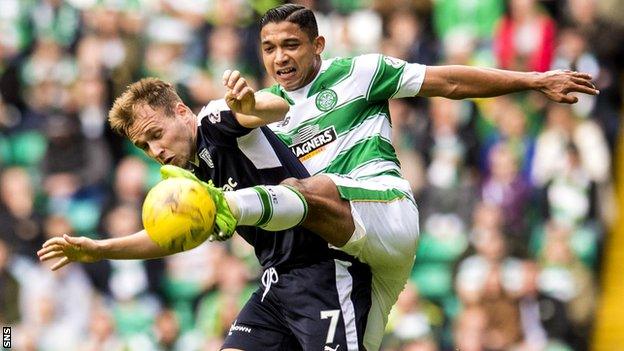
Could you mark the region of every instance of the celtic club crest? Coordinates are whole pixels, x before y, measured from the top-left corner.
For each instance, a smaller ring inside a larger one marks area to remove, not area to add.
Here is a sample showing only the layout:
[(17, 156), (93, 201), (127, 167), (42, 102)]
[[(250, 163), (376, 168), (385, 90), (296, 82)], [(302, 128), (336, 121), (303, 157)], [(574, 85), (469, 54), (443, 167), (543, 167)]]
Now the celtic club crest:
[(336, 104), (337, 102), (337, 95), (332, 89), (327, 89), (320, 92), (317, 96), (315, 101), (317, 109), (324, 112), (331, 110)]

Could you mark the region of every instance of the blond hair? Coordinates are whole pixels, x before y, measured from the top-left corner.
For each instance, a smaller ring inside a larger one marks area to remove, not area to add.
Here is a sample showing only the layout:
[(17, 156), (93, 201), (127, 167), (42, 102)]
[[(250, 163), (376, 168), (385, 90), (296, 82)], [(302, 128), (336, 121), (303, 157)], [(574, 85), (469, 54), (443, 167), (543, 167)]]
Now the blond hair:
[(154, 109), (163, 108), (167, 116), (173, 116), (174, 112), (174, 106), (176, 102), (182, 102), (172, 85), (157, 78), (144, 78), (128, 86), (126, 90), (116, 99), (108, 115), (108, 120), (112, 130), (121, 135), (127, 135), (128, 128), (132, 126), (137, 117), (136, 108), (142, 105), (146, 104)]

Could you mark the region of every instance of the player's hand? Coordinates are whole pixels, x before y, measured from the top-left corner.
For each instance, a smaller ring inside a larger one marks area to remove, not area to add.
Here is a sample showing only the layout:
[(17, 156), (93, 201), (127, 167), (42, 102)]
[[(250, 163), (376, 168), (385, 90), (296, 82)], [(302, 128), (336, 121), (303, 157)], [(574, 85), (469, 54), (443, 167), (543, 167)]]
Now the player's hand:
[(592, 76), (586, 73), (564, 70), (555, 70), (541, 73), (538, 80), (539, 90), (547, 96), (551, 100), (556, 102), (572, 104), (578, 101), (578, 97), (568, 94), (577, 92), (596, 96), (599, 92), (592, 82)]
[(255, 115), (255, 111), (256, 103), (254, 90), (248, 86), (246, 79), (242, 77), (239, 71), (226, 70), (223, 74), (223, 84), (226, 88), (225, 100), (228, 106), (233, 112), (251, 115)]
[(211, 196), (215, 204), (217, 211), (214, 225), (213, 232), (208, 239), (210, 241), (224, 241), (228, 239), (234, 234), (237, 223), (237, 219), (233, 215), (225, 198), (223, 190), (220, 188), (215, 187), (212, 181), (205, 182), (199, 179), (190, 171), (171, 165), (165, 165), (160, 167), (161, 176), (163, 179), (174, 178), (186, 178), (200, 183), (208, 192)]
[(61, 237), (55, 237), (48, 240), (43, 244), (42, 248), (37, 253), (40, 261), (45, 261), (57, 258), (61, 258), (50, 268), (55, 271), (72, 262), (77, 262), (92, 263), (100, 260), (98, 243), (94, 240), (86, 237), (72, 237), (66, 234)]

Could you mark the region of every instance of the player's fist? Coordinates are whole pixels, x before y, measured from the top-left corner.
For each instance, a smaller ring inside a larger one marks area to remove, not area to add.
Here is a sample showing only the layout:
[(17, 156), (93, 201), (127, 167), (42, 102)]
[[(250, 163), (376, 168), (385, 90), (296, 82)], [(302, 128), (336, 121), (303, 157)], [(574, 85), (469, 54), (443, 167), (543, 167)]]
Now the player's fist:
[(239, 71), (226, 70), (223, 74), (223, 84), (226, 88), (226, 92), (225, 99), (228, 106), (233, 112), (251, 115), (255, 114), (255, 105), (256, 103), (254, 90), (248, 85), (246, 79), (241, 76)]

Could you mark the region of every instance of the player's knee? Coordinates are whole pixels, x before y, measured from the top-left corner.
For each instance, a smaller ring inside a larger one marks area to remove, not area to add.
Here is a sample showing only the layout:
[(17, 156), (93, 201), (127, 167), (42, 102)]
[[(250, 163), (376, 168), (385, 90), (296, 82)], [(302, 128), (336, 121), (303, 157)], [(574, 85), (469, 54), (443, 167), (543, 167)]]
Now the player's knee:
[(301, 179), (293, 178), (287, 178), (281, 182), (281, 185), (286, 185), (296, 189), (298, 191), (303, 195), (304, 193), (304, 186), (305, 186)]
[(335, 199), (340, 199), (335, 185), (328, 177), (313, 176), (308, 178), (301, 179), (293, 178), (287, 178), (280, 184), (291, 186), (301, 193), (302, 196), (310, 203), (316, 202), (315, 199), (324, 199), (324, 201)]
[(299, 192), (305, 199), (309, 203), (314, 202), (314, 198), (317, 194), (314, 193), (314, 189), (308, 184), (307, 180), (300, 179), (294, 178), (287, 178), (280, 184), (289, 186), (293, 188)]

